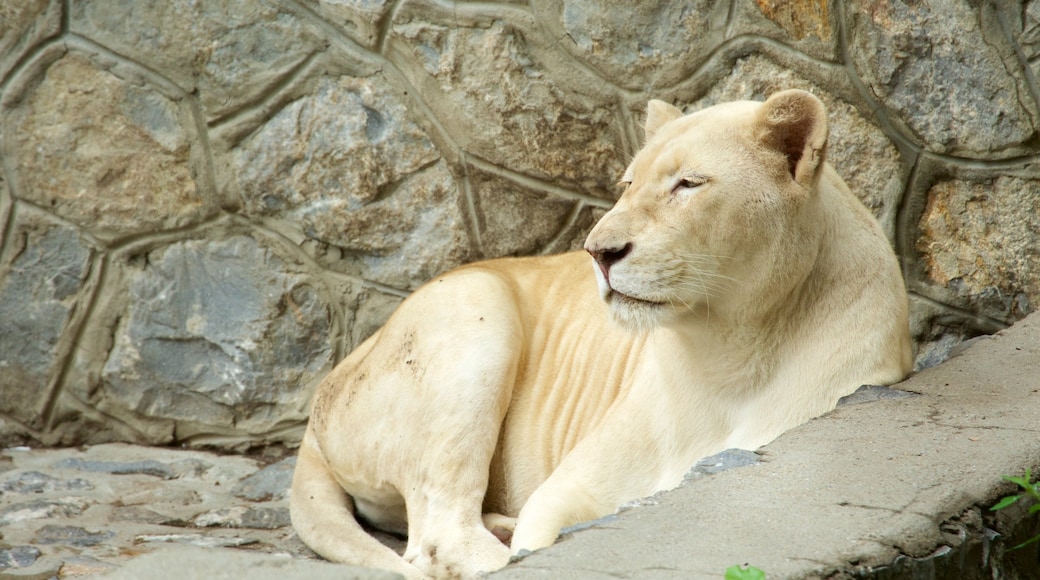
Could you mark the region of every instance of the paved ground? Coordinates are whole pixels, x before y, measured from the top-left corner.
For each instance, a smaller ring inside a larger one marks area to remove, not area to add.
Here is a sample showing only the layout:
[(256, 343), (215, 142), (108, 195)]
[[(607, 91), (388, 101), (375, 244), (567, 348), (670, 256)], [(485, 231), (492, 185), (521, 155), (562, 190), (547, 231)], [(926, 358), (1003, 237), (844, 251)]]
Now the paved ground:
[[(769, 578), (904, 578), (1040, 577), (1037, 549), (1005, 552), (1008, 545), (1040, 532), (1036, 517), (1027, 516), (1024, 505), (994, 514), (985, 509), (1013, 489), (1000, 476), (1040, 470), (1040, 316), (1033, 316), (1000, 335), (979, 340), (962, 354), (899, 385), (917, 396), (847, 405), (787, 434), (761, 450), (758, 463), (708, 476), (710, 461), (686, 487), (648, 499), (583, 529), (493, 575), (499, 578), (721, 578), (728, 565), (749, 563), (767, 571)], [(322, 563), (302, 545), (289, 528), (286, 493), (294, 459), (274, 449), (259, 457), (223, 456), (196, 451), (107, 445), (79, 449), (38, 450), (6, 449), (0, 455), (0, 575), (39, 578), (103, 575), (116, 578), (248, 578), (252, 580), (308, 578), (387, 578), (383, 573)]]

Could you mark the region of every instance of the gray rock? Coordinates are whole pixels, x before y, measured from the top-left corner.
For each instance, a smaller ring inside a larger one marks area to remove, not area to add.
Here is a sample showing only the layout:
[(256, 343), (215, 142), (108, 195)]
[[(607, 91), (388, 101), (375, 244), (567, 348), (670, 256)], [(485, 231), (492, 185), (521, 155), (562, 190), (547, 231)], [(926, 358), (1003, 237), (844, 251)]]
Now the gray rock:
[(119, 505), (112, 508), (110, 519), (111, 522), (121, 522), (125, 521), (170, 526), (183, 527), (187, 527), (189, 523), (178, 518), (167, 516), (153, 510), (137, 505)]
[(196, 527), (219, 527), (265, 529), (278, 529), (291, 525), (288, 508), (282, 507), (250, 506), (234, 506), (227, 508), (222, 508), (201, 514), (194, 518), (193, 522)]
[(970, 4), (963, 0), (937, 3), (917, 3), (855, 1), (847, 4), (851, 32), (849, 54), (856, 69), (870, 89), (927, 149), (937, 152), (985, 158), (1010, 156), (1025, 153), (1020, 144), (1035, 134), (1036, 128), (1029, 111), (1022, 104), (1031, 98), (1020, 75), (1008, 70), (1000, 52), (1010, 53), (1012, 49), (998, 46), (999, 41), (980, 27), (979, 18)]
[(884, 386), (872, 385), (862, 385), (854, 392), (839, 399), (837, 406), (842, 406), (873, 402), (881, 400), (896, 400), (915, 396), (917, 394)]
[(355, 317), (352, 324), (349, 344), (353, 347), (359, 345), (376, 331), (390, 316), (400, 304), (403, 299), (401, 296), (389, 294), (375, 289), (366, 288), (358, 292), (355, 304), (351, 305)]
[(65, 526), (48, 524), (43, 526), (36, 532), (35, 541), (40, 544), (59, 544), (82, 547), (95, 546), (109, 540), (116, 534), (112, 531), (96, 532), (91, 532), (76, 526)]
[(156, 480), (143, 482), (137, 481), (132, 489), (126, 490), (121, 494), (120, 501), (126, 506), (153, 506), (163, 503), (185, 506), (198, 504), (205, 501), (203, 495), (193, 489), (188, 489), (178, 486), (164, 485), (164, 483), (172, 480)]
[(1021, 15), (1021, 28), (1013, 32), (1019, 47), (1028, 63), (1034, 75), (1040, 75), (1040, 2), (1033, 0), (1028, 0), (1016, 5), (1008, 5), (1017, 7), (1021, 12), (1017, 15), (1010, 10), (1012, 18)]
[(155, 3), (135, 4), (132, 9), (119, 0), (87, 0), (71, 6), (71, 29), (104, 44), (123, 54), (132, 55), (151, 68), (168, 76), (189, 94), (197, 89), (199, 100), (210, 118), (220, 116), (256, 98), (259, 93), (282, 78), (311, 54), (325, 46), (325, 42), (291, 13), (275, 4), (258, 0), (220, 0), (199, 3), (185, 0)]
[(44, 499), (12, 504), (0, 509), (0, 526), (8, 525), (27, 520), (32, 520), (48, 518), (65, 518), (79, 515), (88, 507), (89, 503), (86, 499), (72, 497), (56, 499)]
[(171, 479), (176, 477), (176, 472), (168, 465), (152, 460), (148, 460), (124, 462), (98, 461), (85, 460), (78, 458), (68, 458), (57, 463), (55, 467), (59, 469), (74, 469), (91, 472), (118, 474), (141, 474), (154, 476), (164, 479)]
[(303, 0), (315, 10), (327, 21), (337, 26), (352, 39), (364, 46), (370, 48), (375, 48), (380, 36), (381, 23), (394, 3), (387, 0)]
[(292, 209), (323, 206), (336, 201), (350, 208), (363, 206), (391, 193), (390, 189), (403, 178), (436, 161), (440, 156), (425, 133), (410, 119), (405, 106), (397, 97), (371, 79), (345, 77), (320, 79), (310, 94), (294, 101), (276, 113), (244, 142), (234, 156), (233, 162), (248, 210), (261, 215)]
[[(580, 92), (561, 85), (569, 79), (559, 80), (527, 44), (518, 23), (493, 18), (486, 22), (460, 22), (450, 11), (438, 12), (424, 6), (399, 13), (388, 40), (395, 51), (407, 56), (405, 74), (423, 92), (438, 118), (453, 119), (443, 127), (470, 154), (500, 166), (605, 199), (613, 196), (617, 179), (625, 167), (617, 102), (605, 95), (601, 83), (590, 83)], [(559, 76), (576, 76), (575, 66), (560, 67)]]
[(241, 547), (259, 542), (254, 538), (211, 536), (196, 534), (144, 534), (136, 537), (135, 542), (148, 544), (165, 543), (182, 544), (206, 548)]
[(1004, 326), (994, 326), (993, 322), (960, 309), (950, 308), (936, 301), (926, 299), (910, 294), (910, 319), (911, 335), (916, 347), (914, 370), (917, 371), (934, 366), (946, 360), (956, 352), (965, 341), (969, 341), (979, 336), (999, 331)]
[(213, 463), (195, 458), (180, 460), (169, 463), (168, 465), (177, 478), (183, 477), (198, 478), (202, 476), (213, 467)]
[(643, 91), (656, 87), (668, 87), (684, 79), (697, 69), (723, 38), (726, 32), (727, 4), (705, 0), (680, 3), (661, 3), (590, 0), (541, 0), (532, 3), (539, 19), (560, 41), (558, 45), (578, 59), (587, 63), (624, 88)]
[(697, 479), (732, 469), (753, 465), (760, 462), (759, 455), (753, 451), (738, 449), (728, 449), (698, 461), (684, 477), (684, 483)]
[(428, 168), (402, 180), (391, 197), (369, 204), (345, 214), (336, 212), (316, 212), (300, 221), (312, 220), (315, 227), (311, 232), (321, 240), (337, 240), (344, 243), (343, 257), (339, 263), (329, 264), (331, 268), (401, 289), (414, 289), (429, 279), (466, 261), (471, 252), (465, 221), (458, 205), (452, 201), (459, 196), (458, 186), (444, 162), (439, 162)]
[(468, 254), (469, 242), (459, 200), (461, 194), (457, 183), (426, 134), (412, 120), (400, 99), (373, 79), (346, 77), (320, 79), (311, 93), (281, 109), (233, 152), (231, 162), (249, 214), (275, 216), (298, 225), (306, 236), (344, 250), (341, 262), (327, 264), (333, 268), (393, 286), (411, 288), (442, 271), (460, 263)]
[(66, 227), (24, 223), (16, 226), (12, 247), (8, 248), (8, 261), (0, 266), (0, 376), (0, 411), (28, 424), (33, 424), (39, 409), (40, 397), (46, 393), (48, 384), (57, 370), (55, 357), (57, 346), (78, 300), (77, 296), (90, 268), (91, 252), (84, 244), (75, 230)]
[(91, 490), (95, 487), (88, 481), (80, 478), (68, 479), (62, 479), (37, 471), (28, 471), (17, 474), (0, 485), (0, 490), (9, 493), (18, 493), (23, 494), (75, 490)]
[(597, 222), (609, 209), (601, 207), (585, 204), (576, 213), (573, 220), (546, 249), (546, 253), (555, 253), (582, 250), (588, 234)]
[(259, 471), (242, 480), (231, 489), (231, 494), (240, 498), (258, 502), (286, 498), (290, 487), (297, 458), (293, 456), (282, 460)]
[(527, 189), (506, 179), (475, 169), (470, 170), (470, 185), (476, 197), (480, 220), (483, 252), (488, 257), (537, 254), (546, 249), (567, 225), (567, 220), (578, 202)]
[[(178, 243), (149, 254), (147, 266), (130, 273), (128, 309), (116, 333), (115, 345), (103, 369), (101, 388), (114, 408), (136, 413), (138, 417), (186, 421), (222, 431), (233, 425), (242, 433), (261, 433), (285, 421), (300, 420), (314, 384), (330, 368), (329, 311), (313, 286), (301, 276), (287, 272), (282, 260), (250, 237), (240, 236), (223, 241)], [(177, 280), (191, 280), (192, 284), (179, 284)]]
[(929, 330), (938, 331), (938, 335), (932, 340), (922, 340), (917, 342), (917, 351), (914, 363), (914, 370), (918, 371), (938, 365), (948, 359), (952, 350), (964, 340), (964, 333), (948, 332), (942, 332), (942, 325), (935, 325)]
[(23, 568), (33, 565), (40, 556), (42, 551), (33, 546), (11, 546), (13, 547), (0, 548), (0, 570)]

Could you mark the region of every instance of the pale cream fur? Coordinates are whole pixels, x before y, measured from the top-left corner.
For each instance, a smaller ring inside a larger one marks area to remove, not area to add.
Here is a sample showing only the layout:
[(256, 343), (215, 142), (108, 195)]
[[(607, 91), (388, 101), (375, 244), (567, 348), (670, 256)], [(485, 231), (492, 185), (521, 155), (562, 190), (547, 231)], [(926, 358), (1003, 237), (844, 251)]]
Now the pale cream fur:
[[(330, 560), (391, 569), (412, 577), (468, 577), (506, 565), (511, 553), (549, 546), (565, 526), (614, 512), (621, 503), (675, 487), (696, 460), (728, 448), (757, 449), (787, 430), (825, 412), (862, 384), (891, 384), (910, 370), (907, 300), (897, 261), (875, 220), (823, 159), (827, 135), (826, 111), (820, 101), (805, 91), (784, 91), (763, 102), (729, 102), (686, 116), (659, 100), (648, 104), (647, 142), (623, 176), (624, 194), (588, 236), (585, 252), (538, 258), (505, 259), (469, 265), (434, 279), (405, 300), (385, 326), (339, 364), (319, 388), (297, 464), (291, 495), (292, 522), (306, 544)], [(379, 528), (409, 535), (403, 558), (373, 539), (357, 524), (360, 517)], [(492, 534), (514, 527), (510, 548)]]

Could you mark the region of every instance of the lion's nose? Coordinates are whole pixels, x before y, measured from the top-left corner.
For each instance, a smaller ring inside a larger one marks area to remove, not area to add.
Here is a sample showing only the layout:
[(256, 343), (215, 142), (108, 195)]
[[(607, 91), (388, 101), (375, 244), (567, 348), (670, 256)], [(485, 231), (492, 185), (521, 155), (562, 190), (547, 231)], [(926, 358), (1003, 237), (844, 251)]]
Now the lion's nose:
[(632, 248), (632, 243), (627, 243), (620, 247), (607, 247), (603, 248), (597, 247), (586, 247), (586, 251), (593, 257), (601, 270), (605, 278), (609, 279), (609, 270), (631, 252)]

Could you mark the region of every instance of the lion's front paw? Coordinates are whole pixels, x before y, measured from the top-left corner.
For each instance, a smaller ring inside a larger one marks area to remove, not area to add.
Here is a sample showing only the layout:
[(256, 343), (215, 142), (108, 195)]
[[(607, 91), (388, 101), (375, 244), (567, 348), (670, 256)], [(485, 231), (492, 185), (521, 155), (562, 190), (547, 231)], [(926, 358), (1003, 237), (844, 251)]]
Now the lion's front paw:
[(493, 513), (483, 514), (482, 519), (485, 526), (494, 536), (506, 546), (510, 545), (512, 537), (516, 524), (516, 518), (506, 516), (501, 514)]
[[(497, 570), (508, 564), (510, 556), (509, 548), (503, 545), (499, 537), (481, 527), (477, 527), (440, 537), (433, 541), (421, 541), (416, 549), (406, 551), (404, 558), (427, 576), (433, 578), (475, 578), (484, 573)], [(510, 518), (504, 518), (503, 525), (511, 525)]]

